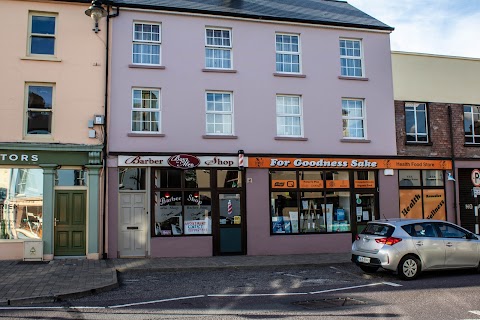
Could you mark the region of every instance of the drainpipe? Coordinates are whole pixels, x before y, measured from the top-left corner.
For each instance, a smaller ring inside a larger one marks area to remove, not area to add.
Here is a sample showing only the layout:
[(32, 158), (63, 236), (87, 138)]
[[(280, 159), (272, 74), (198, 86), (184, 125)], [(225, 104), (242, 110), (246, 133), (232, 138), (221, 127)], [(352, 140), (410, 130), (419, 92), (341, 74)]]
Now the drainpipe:
[(109, 52), (110, 30), (110, 19), (119, 16), (120, 8), (117, 6), (115, 14), (110, 15), (110, 5), (107, 6), (106, 27), (106, 53), (105, 80), (105, 97), (104, 104), (105, 108), (104, 113), (104, 138), (102, 151), (103, 155), (103, 193), (104, 197), (103, 202), (103, 226), (102, 239), (103, 247), (102, 258), (107, 260), (106, 243), (106, 210), (107, 188), (107, 154), (108, 150), (107, 145), (108, 137), (108, 100), (109, 78)]
[[(448, 116), (450, 135), (451, 152), (452, 170), (454, 177), (456, 177), (455, 157), (454, 144), (454, 139), (452, 119), (452, 112), (451, 107), (452, 106), (448, 105)], [(454, 201), (454, 223), (457, 224), (457, 197), (456, 186), (457, 182), (453, 180)]]

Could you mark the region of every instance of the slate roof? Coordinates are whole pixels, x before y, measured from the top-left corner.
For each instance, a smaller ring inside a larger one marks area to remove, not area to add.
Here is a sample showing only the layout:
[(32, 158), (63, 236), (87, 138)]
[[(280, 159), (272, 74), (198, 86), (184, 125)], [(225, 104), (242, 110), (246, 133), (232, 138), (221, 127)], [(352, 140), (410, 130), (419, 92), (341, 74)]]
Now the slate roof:
[(113, 0), (108, 2), (114, 6), (172, 11), (183, 12), (208, 14), (259, 19), (265, 20), (299, 22), (323, 25), (342, 26), (371, 29), (392, 31), (393, 28), (370, 16), (344, 1), (330, 0)]

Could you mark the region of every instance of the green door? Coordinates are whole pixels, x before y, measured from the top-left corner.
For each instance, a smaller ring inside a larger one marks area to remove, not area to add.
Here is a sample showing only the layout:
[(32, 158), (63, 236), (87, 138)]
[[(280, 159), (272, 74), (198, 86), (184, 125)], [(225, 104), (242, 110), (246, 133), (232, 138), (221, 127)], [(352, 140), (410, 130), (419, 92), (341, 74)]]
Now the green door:
[(55, 192), (55, 220), (54, 243), (54, 256), (82, 256), (86, 254), (86, 190), (59, 190)]

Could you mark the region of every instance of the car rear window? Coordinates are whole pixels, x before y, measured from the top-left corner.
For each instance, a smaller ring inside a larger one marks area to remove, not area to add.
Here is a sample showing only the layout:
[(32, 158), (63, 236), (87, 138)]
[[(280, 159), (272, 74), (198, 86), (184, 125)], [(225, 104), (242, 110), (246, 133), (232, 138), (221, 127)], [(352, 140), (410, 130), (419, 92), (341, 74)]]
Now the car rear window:
[(395, 228), (393, 226), (382, 224), (368, 224), (366, 228), (362, 231), (362, 234), (373, 235), (389, 237), (393, 234)]

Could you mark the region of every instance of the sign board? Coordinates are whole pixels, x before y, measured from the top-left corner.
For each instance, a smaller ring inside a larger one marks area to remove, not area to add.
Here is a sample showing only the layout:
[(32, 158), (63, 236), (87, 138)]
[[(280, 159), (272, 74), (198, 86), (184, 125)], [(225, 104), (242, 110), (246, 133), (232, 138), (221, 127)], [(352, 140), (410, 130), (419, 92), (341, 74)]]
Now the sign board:
[(479, 195), (480, 195), (480, 187), (474, 187), (473, 190), (473, 194), (475, 198)]
[(473, 169), (471, 175), (471, 180), (474, 186), (479, 187), (480, 185), (480, 170), (476, 169)]

